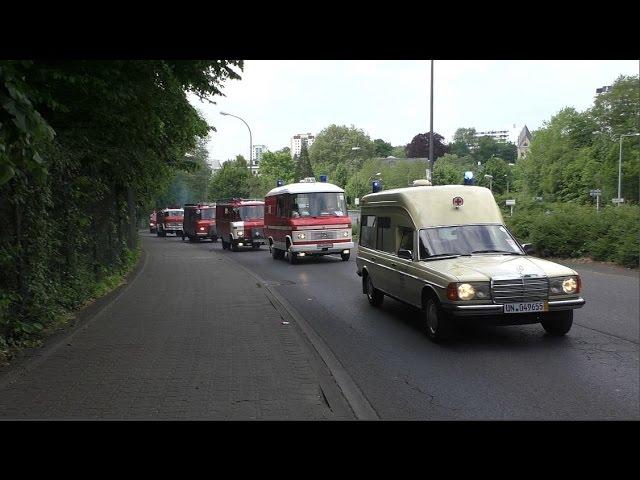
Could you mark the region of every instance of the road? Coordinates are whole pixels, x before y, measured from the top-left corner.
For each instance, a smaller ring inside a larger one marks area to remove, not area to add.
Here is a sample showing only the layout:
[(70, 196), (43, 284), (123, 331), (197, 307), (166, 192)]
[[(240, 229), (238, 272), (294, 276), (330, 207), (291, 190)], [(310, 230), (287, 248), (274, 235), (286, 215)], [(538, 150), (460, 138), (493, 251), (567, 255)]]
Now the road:
[[(362, 293), (354, 256), (347, 263), (334, 256), (308, 259), (297, 265), (273, 259), (264, 248), (258, 251), (223, 252), (235, 261), (254, 272), (294, 306), (340, 361), (381, 419), (394, 420), (579, 420), (640, 419), (639, 394), (639, 272), (614, 267), (570, 264), (582, 275), (586, 306), (575, 312), (573, 328), (566, 337), (559, 338), (547, 337), (540, 325), (500, 327), (475, 327), (466, 329), (451, 343), (442, 346), (432, 343), (421, 333), (415, 310), (386, 297), (382, 309), (371, 307)], [(196, 247), (206, 251), (218, 251), (220, 244), (202, 243)]]

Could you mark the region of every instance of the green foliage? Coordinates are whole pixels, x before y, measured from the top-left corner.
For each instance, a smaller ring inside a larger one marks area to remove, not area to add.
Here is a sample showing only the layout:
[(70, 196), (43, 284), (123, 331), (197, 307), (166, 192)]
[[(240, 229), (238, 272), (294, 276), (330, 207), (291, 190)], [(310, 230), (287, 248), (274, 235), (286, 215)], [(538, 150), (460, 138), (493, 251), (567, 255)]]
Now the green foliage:
[(448, 185), (463, 184), (464, 171), (449, 158), (446, 157), (456, 157), (453, 155), (446, 155), (436, 161), (434, 165), (434, 172), (433, 185)]
[(188, 91), (200, 97), (220, 95), (223, 81), (240, 78), (233, 68), (243, 68), (240, 61), (186, 61), (147, 60), (137, 61), (0, 61), (0, 214), (4, 220), (0, 240), (0, 346), (26, 345), (70, 311), (81, 306), (100, 291), (99, 286), (110, 289), (109, 279), (119, 275), (129, 263), (131, 251), (136, 248), (136, 209), (148, 214), (148, 206), (174, 176), (176, 170), (195, 172), (193, 162), (184, 155), (198, 150), (197, 139), (205, 137), (211, 128), (187, 99)]
[(294, 181), (295, 171), (296, 165), (287, 148), (287, 151), (271, 152), (267, 152), (263, 153), (260, 163), (260, 176), (267, 177), (273, 180), (274, 186), (276, 180), (280, 179), (284, 180), (285, 184)]
[(588, 257), (598, 260), (615, 262), (628, 267), (638, 267), (640, 254), (640, 207), (625, 205), (618, 207), (612, 205), (602, 208), (598, 214), (593, 206), (581, 205), (573, 203), (563, 203), (559, 204), (549, 204), (532, 209), (522, 206), (517, 206), (513, 217), (505, 217), (508, 226), (520, 241), (533, 243), (538, 253), (543, 256), (560, 257)]
[(385, 158), (391, 155), (394, 148), (391, 144), (381, 139), (376, 139), (373, 141), (374, 147), (374, 154), (376, 157)]
[(295, 161), (294, 180), (297, 181), (307, 177), (313, 177), (314, 174), (309, 154), (307, 147), (303, 143), (299, 157)]
[(364, 160), (375, 156), (375, 148), (374, 143), (364, 131), (353, 126), (349, 127), (345, 126), (331, 125), (319, 132), (309, 150), (309, 156), (313, 172), (322, 170), (329, 174), (340, 164), (344, 165), (351, 174), (359, 169)]
[(216, 200), (232, 198), (245, 198), (249, 197), (250, 189), (250, 181), (252, 176), (249, 170), (246, 160), (239, 154), (234, 161), (227, 161), (222, 164), (222, 168), (218, 170), (212, 178), (210, 185), (210, 195), (212, 199)]

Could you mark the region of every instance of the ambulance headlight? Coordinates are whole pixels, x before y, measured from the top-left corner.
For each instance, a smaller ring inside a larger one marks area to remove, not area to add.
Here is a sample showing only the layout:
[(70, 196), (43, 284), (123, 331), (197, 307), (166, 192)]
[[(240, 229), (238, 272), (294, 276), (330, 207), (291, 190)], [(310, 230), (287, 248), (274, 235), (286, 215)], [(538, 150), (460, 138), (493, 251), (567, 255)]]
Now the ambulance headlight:
[(306, 237), (305, 233), (297, 233), (296, 236), (296, 238), (302, 240), (306, 238)]

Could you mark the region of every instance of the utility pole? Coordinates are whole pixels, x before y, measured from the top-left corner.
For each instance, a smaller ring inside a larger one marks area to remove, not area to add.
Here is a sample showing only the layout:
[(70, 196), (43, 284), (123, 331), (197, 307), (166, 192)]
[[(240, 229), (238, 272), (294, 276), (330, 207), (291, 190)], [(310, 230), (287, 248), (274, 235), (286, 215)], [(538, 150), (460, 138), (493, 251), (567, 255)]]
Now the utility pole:
[(434, 67), (434, 60), (431, 60), (431, 77), (430, 100), (430, 122), (429, 145), (429, 167), (430, 175), (429, 180), (433, 183), (434, 160), (433, 157), (434, 140), (433, 125), (433, 103)]

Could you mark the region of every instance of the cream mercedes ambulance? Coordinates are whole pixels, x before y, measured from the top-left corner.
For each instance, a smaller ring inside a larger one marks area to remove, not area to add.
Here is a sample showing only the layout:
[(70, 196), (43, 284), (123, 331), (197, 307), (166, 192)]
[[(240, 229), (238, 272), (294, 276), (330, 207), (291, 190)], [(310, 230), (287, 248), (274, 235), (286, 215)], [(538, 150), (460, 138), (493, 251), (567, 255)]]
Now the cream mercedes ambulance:
[(361, 199), (361, 231), (357, 254), (357, 274), (362, 277), (363, 292), (373, 306), (381, 306), (385, 295), (419, 308), (425, 332), (435, 341), (448, 337), (454, 323), (485, 321), (499, 325), (541, 323), (549, 335), (564, 335), (570, 330), (573, 320), (573, 309), (582, 307), (586, 301), (580, 297), (581, 280), (575, 271), (562, 265), (530, 256), (533, 249), (529, 244), (521, 245), (505, 226), (501, 213), (489, 189), (477, 186), (448, 185), (444, 186), (414, 186), (368, 194)]

